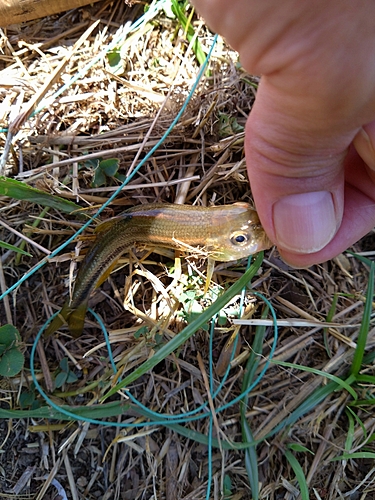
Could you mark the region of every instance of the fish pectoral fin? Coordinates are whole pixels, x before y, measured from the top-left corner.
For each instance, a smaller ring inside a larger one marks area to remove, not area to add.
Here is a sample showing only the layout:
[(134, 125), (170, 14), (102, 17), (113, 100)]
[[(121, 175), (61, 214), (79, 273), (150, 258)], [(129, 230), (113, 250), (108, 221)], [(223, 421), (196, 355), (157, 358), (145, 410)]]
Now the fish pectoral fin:
[(61, 310), (48, 326), (45, 332), (45, 336), (47, 337), (56, 332), (62, 325), (67, 325), (69, 330), (73, 337), (79, 337), (82, 333), (84, 325), (84, 322), (88, 305), (88, 301), (85, 301), (76, 308), (72, 310), (69, 305), (69, 301), (67, 301)]
[(215, 266), (215, 260), (209, 257), (207, 261), (207, 273), (204, 291), (204, 296), (208, 292), (209, 286), (210, 285), (214, 270)]

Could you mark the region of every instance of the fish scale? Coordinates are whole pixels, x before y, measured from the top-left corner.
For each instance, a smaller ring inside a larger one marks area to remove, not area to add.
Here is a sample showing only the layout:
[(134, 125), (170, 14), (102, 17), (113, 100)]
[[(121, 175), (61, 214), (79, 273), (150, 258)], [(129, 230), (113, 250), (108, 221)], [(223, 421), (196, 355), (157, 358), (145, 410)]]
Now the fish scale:
[(186, 247), (198, 247), (206, 252), (211, 259), (222, 261), (234, 261), (270, 247), (271, 243), (261, 225), (256, 211), (251, 208), (249, 204), (240, 202), (229, 205), (206, 207), (166, 204), (152, 204), (133, 207), (121, 214), (98, 225), (95, 231), (96, 239), (88, 251), (79, 269), (75, 283), (71, 301), (67, 301), (60, 312), (47, 328), (46, 335), (50, 335), (66, 323), (73, 336), (78, 337), (82, 332), (90, 293), (105, 280), (121, 256), (136, 244), (151, 244), (186, 251)]

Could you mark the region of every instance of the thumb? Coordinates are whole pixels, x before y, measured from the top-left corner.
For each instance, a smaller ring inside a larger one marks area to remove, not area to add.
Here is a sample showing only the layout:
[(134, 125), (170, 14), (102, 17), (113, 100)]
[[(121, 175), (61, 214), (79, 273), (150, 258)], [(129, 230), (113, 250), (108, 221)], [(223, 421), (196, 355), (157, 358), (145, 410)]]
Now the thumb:
[(264, 79), (259, 88), (256, 100), (246, 126), (246, 141), (245, 145), (249, 178), (255, 203), (264, 228), (270, 238), (278, 247), (284, 259), (291, 264), (298, 266), (307, 266), (326, 259), (319, 257), (321, 250), (328, 245), (338, 230), (342, 221), (344, 206), (344, 168), (343, 163), (347, 148), (356, 132), (350, 133), (341, 133), (337, 138), (330, 132), (336, 128), (322, 123), (320, 119), (314, 124), (314, 114), (294, 95), (290, 102)]

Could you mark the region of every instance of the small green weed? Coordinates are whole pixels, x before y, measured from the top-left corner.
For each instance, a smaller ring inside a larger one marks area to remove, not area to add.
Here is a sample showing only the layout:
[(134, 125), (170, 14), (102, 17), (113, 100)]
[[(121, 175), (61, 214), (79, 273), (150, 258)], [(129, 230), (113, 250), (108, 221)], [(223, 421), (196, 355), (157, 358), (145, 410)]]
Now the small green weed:
[(0, 327), (0, 375), (4, 377), (13, 377), (19, 373), (22, 369), (24, 364), (24, 356), (21, 350), (21, 337), (17, 329), (12, 325), (8, 324)]
[(60, 365), (60, 369), (56, 376), (55, 380), (55, 384), (56, 388), (60, 388), (65, 384), (73, 383), (77, 381), (79, 379), (78, 378), (74, 372), (70, 370), (68, 363), (68, 359), (67, 358), (63, 358), (60, 362), (59, 367)]
[(35, 384), (31, 384), (30, 388), (26, 390), (22, 390), (21, 395), (20, 393), (19, 400), (20, 407), (23, 411), (24, 410), (28, 408), (32, 410), (36, 410), (40, 408), (41, 406), (41, 402), (36, 398), (37, 394), (35, 386)]
[(126, 178), (124, 176), (118, 173), (119, 160), (115, 158), (111, 158), (109, 159), (104, 159), (90, 160), (84, 163), (86, 167), (93, 168), (94, 172), (94, 176), (91, 184), (92, 188), (99, 187), (111, 184), (114, 179), (115, 179), (121, 182)]
[(238, 123), (237, 119), (234, 116), (232, 117), (224, 113), (219, 113), (219, 133), (220, 137), (229, 137), (244, 131), (244, 127)]
[(223, 490), (224, 500), (228, 500), (231, 498), (232, 494), (233, 485), (232, 484), (231, 477), (227, 474), (225, 474), (224, 479), (223, 486)]

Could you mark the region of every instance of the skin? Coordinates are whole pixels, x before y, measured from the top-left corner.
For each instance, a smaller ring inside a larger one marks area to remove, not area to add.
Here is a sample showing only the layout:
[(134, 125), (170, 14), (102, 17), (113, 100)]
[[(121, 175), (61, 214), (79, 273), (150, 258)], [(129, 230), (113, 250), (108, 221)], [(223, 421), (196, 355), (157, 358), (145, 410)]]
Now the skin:
[(262, 223), (271, 240), (277, 245), (284, 260), (297, 267), (305, 267), (328, 260), (342, 252), (375, 227), (375, 64), (375, 0), (316, 0), (312, 2), (268, 0), (194, 0), (195, 7), (213, 30), (223, 35), (239, 53), (242, 65), (251, 73), (263, 75), (256, 100), (247, 122), (245, 146), (249, 177), (256, 206)]

